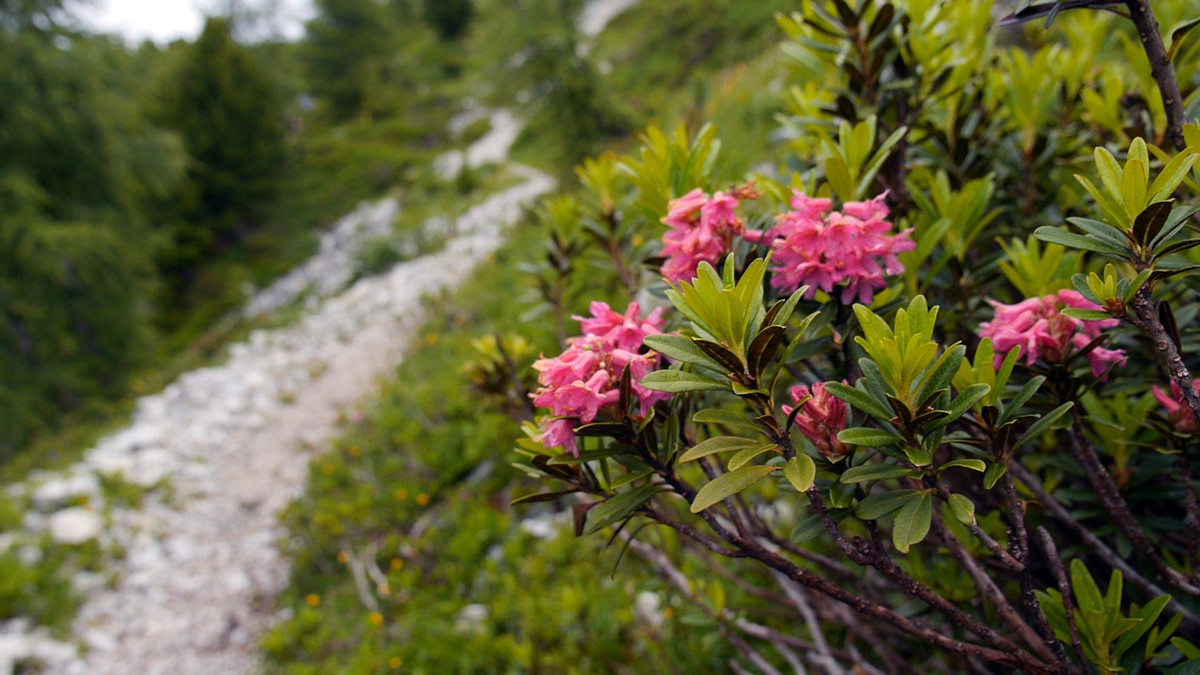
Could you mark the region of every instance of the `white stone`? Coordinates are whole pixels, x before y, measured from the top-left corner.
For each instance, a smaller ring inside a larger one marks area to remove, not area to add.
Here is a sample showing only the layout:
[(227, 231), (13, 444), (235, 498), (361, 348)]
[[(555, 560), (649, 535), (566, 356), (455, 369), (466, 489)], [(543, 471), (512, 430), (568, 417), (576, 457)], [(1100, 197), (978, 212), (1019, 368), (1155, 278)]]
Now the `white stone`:
[(103, 521), (97, 513), (82, 507), (72, 507), (52, 514), (49, 519), (49, 531), (52, 538), (60, 542), (70, 544), (80, 544), (98, 537), (103, 528)]
[(36, 488), (32, 495), (32, 502), (34, 507), (42, 511), (50, 511), (61, 507), (74, 498), (85, 497), (91, 500), (100, 495), (100, 484), (97, 476), (89, 472), (84, 472), (53, 478)]
[(456, 614), (455, 631), (461, 634), (465, 634), (481, 632), (484, 628), (484, 623), (489, 615), (489, 608), (481, 604), (474, 603), (466, 605)]

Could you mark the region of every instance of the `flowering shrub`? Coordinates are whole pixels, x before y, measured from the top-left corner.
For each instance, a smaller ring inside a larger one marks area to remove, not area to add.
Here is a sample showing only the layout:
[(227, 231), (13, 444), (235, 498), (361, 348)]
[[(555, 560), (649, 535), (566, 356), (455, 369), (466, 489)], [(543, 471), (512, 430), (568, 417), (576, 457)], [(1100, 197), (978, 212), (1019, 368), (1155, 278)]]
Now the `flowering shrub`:
[(884, 220), (888, 213), (884, 194), (865, 202), (846, 202), (840, 212), (832, 212), (832, 200), (825, 198), (811, 198), (797, 191), (791, 199), (792, 211), (778, 217), (774, 226), (756, 239), (769, 244), (773, 251), (774, 275), (771, 281), (772, 286), (790, 292), (802, 286), (808, 286), (807, 299), (812, 299), (817, 289), (833, 294), (834, 287), (844, 283), (839, 298), (844, 305), (856, 301), (870, 304), (875, 292), (886, 286), (885, 276), (903, 273), (904, 267), (896, 255), (916, 248), (909, 236), (911, 229), (889, 236), (891, 224)]
[(642, 342), (645, 335), (661, 333), (663, 309), (658, 309), (641, 318), (638, 302), (631, 302), (624, 314), (617, 314), (604, 302), (592, 302), (590, 317), (573, 317), (581, 323), (583, 336), (568, 340), (568, 349), (553, 359), (542, 358), (533, 363), (541, 387), (533, 393), (534, 404), (550, 410), (551, 417), (543, 420), (543, 431), (537, 438), (548, 446), (557, 446), (578, 456), (574, 427), (594, 421), (602, 409), (615, 407), (620, 399), (620, 382), (626, 370), (630, 375), (632, 392), (639, 404), (641, 415), (645, 415), (656, 402), (668, 399), (668, 394), (647, 389), (640, 384), (645, 375), (659, 366), (661, 360), (656, 353), (642, 353)]
[(1057, 363), (1065, 361), (1072, 349), (1081, 352), (1085, 350), (1094, 375), (1099, 378), (1110, 365), (1122, 365), (1127, 361), (1124, 351), (1103, 348), (1093, 342), (1102, 338), (1102, 329), (1114, 327), (1120, 322), (1112, 318), (1084, 320), (1064, 315), (1061, 310), (1065, 307), (1098, 310), (1099, 306), (1087, 300), (1077, 291), (1064, 289), (1053, 295), (1030, 299), (1011, 305), (989, 301), (995, 309), (994, 320), (980, 324), (980, 336), (991, 339), (996, 350), (995, 360), (997, 367), (1010, 350), (1019, 346), (1027, 364), (1031, 366), (1040, 359), (1048, 363)]
[[(1077, 52), (1086, 35), (1107, 46), (1114, 29), (1075, 5), (1072, 37), (1033, 52), (993, 45), (988, 3), (827, 1), (782, 19), (797, 80), (782, 131), (788, 155), (755, 177), (755, 214), (783, 213), (761, 232), (737, 216), (744, 194), (713, 192), (716, 144), (708, 127), (694, 136), (649, 131), (639, 152), (587, 170), (588, 188), (606, 196), (606, 218), (633, 233), (596, 242), (614, 260), (614, 286), (664, 309), (625, 351), (642, 359), (621, 395), (622, 360), (605, 359), (609, 328), (586, 329), (559, 359), (541, 359), (536, 400), (551, 416), (517, 443), (527, 474), (555, 485), (515, 500), (569, 505), (577, 535), (612, 527), (612, 539), (657, 571), (740, 656), (732, 670), (872, 672), (904, 665), (917, 672), (1192, 672), (1200, 658), (1200, 472), (1193, 439), (1200, 416), (1200, 380), (1194, 379), (1200, 250), (1193, 216), (1200, 211), (1200, 126), (1186, 125), (1171, 67), (1200, 68), (1200, 48), (1183, 39), (1197, 22), (1179, 25), (1169, 56), (1144, 2), (1123, 3), (1137, 32), (1118, 33), (1148, 51), (1154, 71), (1121, 66), (1101, 77), (1080, 74), (1097, 52)], [(666, 222), (661, 276), (638, 273), (653, 263), (633, 244)], [(1130, 116), (1120, 91), (1172, 88), (1147, 113)], [(1063, 2), (1025, 6), (1005, 21), (1066, 21)]]
[(730, 250), (734, 237), (745, 233), (744, 223), (734, 212), (741, 199), (753, 199), (759, 196), (751, 186), (744, 186), (729, 193), (718, 191), (709, 198), (699, 187), (670, 202), (668, 214), (660, 220), (671, 229), (663, 235), (662, 255), (666, 258), (661, 271), (664, 278), (669, 282), (689, 281), (695, 278), (697, 266), (701, 262), (715, 264)]

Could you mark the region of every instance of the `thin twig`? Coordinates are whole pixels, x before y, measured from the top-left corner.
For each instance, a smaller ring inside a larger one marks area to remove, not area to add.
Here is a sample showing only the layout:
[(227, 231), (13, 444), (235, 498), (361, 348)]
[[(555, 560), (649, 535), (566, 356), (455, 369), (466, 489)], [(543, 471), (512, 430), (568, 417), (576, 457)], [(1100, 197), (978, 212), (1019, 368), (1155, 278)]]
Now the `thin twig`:
[(773, 570), (772, 574), (793, 606), (800, 612), (803, 617), (816, 646), (816, 651), (819, 655), (822, 668), (830, 675), (844, 675), (845, 671), (835, 659), (832, 654), (826, 638), (814, 611), (806, 599), (804, 591), (794, 582), (779, 572)]
[(1149, 61), (1152, 75), (1159, 87), (1166, 117), (1167, 126), (1165, 137), (1179, 150), (1183, 150), (1186, 146), (1182, 131), (1184, 116), (1181, 96), (1177, 80), (1160, 33), (1157, 22), (1147, 0), (1125, 0), (1130, 19), (1134, 24)]
[[(1100, 558), (1112, 568), (1120, 570), (1129, 582), (1149, 598), (1170, 594), (1149, 580), (1114, 551), (1103, 541), (1071, 515), (1064, 506), (1045, 491), (1040, 481), (1019, 463), (1011, 463), (1010, 470), (1054, 518), (1066, 527)], [(1171, 611), (1183, 614), (1188, 624), (1194, 628), (1200, 628), (1200, 621), (1195, 614), (1172, 597), (1168, 604)]]
[(1156, 351), (1165, 361), (1172, 379), (1182, 392), (1186, 404), (1196, 419), (1200, 419), (1200, 396), (1195, 389), (1191, 375), (1174, 341), (1169, 335), (1158, 317), (1156, 304), (1152, 299), (1148, 285), (1145, 285), (1134, 294), (1130, 303), (1133, 313), (1127, 316), (1129, 320), (1146, 333)]
[(1096, 492), (1104, 509), (1133, 545), (1134, 549), (1146, 556), (1162, 576), (1174, 586), (1192, 595), (1200, 595), (1200, 587), (1195, 586), (1187, 577), (1169, 566), (1149, 540), (1144, 531), (1134, 518), (1112, 479), (1100, 461), (1095, 451), (1083, 436), (1084, 420), (1078, 410), (1073, 410), (1074, 423), (1068, 431), (1072, 453), (1080, 464), (1089, 483)]
[(1073, 647), (1080, 664), (1088, 663), (1084, 655), (1079, 636), (1074, 616), (1073, 594), (1062, 562), (1055, 545), (1047, 530), (1043, 526), (1038, 529), (1047, 558), (1050, 562), (1054, 574), (1056, 578), (1063, 603)]

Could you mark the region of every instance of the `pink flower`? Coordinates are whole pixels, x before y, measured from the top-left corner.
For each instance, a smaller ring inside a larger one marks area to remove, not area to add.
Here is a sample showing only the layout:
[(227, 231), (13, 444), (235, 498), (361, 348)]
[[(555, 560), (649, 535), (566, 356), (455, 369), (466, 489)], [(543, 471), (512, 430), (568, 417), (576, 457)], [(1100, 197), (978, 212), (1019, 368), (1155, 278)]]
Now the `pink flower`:
[(739, 199), (753, 199), (759, 195), (748, 185), (727, 193), (718, 191), (709, 198), (699, 187), (669, 203), (668, 214), (660, 220), (671, 229), (661, 237), (664, 243), (662, 254), (666, 259), (660, 271), (668, 282), (675, 283), (694, 279), (699, 262), (714, 264), (729, 251), (734, 237), (745, 233), (744, 224), (734, 211), (739, 204)]
[[(1014, 347), (1019, 347), (1027, 365), (1033, 365), (1039, 358), (1048, 363), (1062, 362), (1072, 351), (1081, 349), (1102, 334), (1101, 329), (1117, 325), (1117, 319), (1084, 320), (1067, 317), (1060, 312), (1065, 307), (1091, 309), (1101, 309), (1074, 290), (1060, 290), (1056, 294), (1027, 299), (1011, 306), (989, 300), (995, 309), (993, 321), (980, 324), (980, 336), (992, 338), (997, 367)], [(1109, 364), (1123, 365), (1126, 361), (1125, 351), (1107, 349), (1096, 346), (1087, 355), (1094, 376), (1099, 377), (1104, 374)]]
[[(1200, 426), (1192, 412), (1185, 402), (1181, 387), (1174, 381), (1170, 381), (1170, 387), (1171, 395), (1169, 396), (1156, 385), (1153, 386), (1154, 396), (1167, 411), (1168, 422), (1180, 433), (1193, 434), (1200, 431)], [(1200, 379), (1195, 379), (1192, 386), (1194, 390), (1200, 391)]]
[(886, 286), (885, 274), (897, 274), (905, 270), (896, 255), (914, 249), (915, 245), (908, 237), (912, 229), (890, 236), (891, 224), (884, 220), (888, 212), (884, 201), (886, 193), (866, 202), (847, 202), (841, 212), (831, 212), (832, 205), (830, 199), (813, 199), (797, 191), (790, 200), (793, 210), (777, 217), (776, 224), (760, 237), (747, 235), (747, 239), (768, 243), (774, 251), (771, 286), (792, 292), (803, 285), (810, 286), (805, 296), (811, 300), (818, 289), (830, 294), (841, 283), (840, 301), (846, 305), (856, 300), (868, 304), (876, 291)]
[[(847, 408), (844, 402), (827, 392), (825, 383), (815, 383), (811, 389), (805, 385), (796, 385), (789, 390), (793, 402), (799, 404), (800, 412), (795, 415), (794, 422), (801, 431), (816, 447), (823, 457), (830, 458), (839, 457), (848, 453), (849, 449), (837, 438), (837, 434), (847, 426)], [(791, 415), (794, 407), (786, 405), (782, 405), (783, 412), (787, 415)]]
[(538, 371), (539, 388), (531, 394), (535, 405), (549, 410), (549, 414), (541, 420), (542, 433), (535, 437), (547, 447), (559, 447), (578, 456), (574, 427), (592, 422), (603, 413), (615, 416), (625, 413), (614, 409), (620, 398), (619, 386), (625, 368), (630, 370), (632, 395), (639, 401), (640, 413), (643, 417), (657, 402), (669, 399), (671, 394), (648, 390), (640, 384), (642, 377), (659, 367), (661, 357), (655, 352), (641, 353), (645, 335), (661, 333), (663, 309), (658, 309), (643, 318), (638, 303), (632, 301), (623, 315), (616, 313), (606, 303), (594, 302), (590, 305), (591, 317), (573, 317), (580, 321), (584, 335), (569, 339), (567, 349), (555, 358), (539, 358), (532, 366)]

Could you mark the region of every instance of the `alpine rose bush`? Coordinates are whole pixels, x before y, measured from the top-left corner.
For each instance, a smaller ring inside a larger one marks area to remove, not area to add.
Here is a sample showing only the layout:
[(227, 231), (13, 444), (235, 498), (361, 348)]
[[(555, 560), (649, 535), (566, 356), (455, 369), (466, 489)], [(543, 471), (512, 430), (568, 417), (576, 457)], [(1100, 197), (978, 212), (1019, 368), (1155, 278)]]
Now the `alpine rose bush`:
[[(1117, 319), (1083, 320), (1062, 315), (1062, 308), (1101, 309), (1098, 305), (1087, 300), (1075, 290), (1061, 290), (1056, 293), (1037, 298), (1030, 298), (1012, 306), (989, 300), (995, 309), (993, 321), (980, 324), (980, 336), (992, 339), (995, 350), (995, 362), (997, 368), (1006, 354), (1018, 345), (1027, 365), (1033, 365), (1039, 358), (1048, 363), (1061, 363), (1067, 355), (1069, 348), (1082, 349), (1102, 334), (1102, 329), (1117, 325)], [(1087, 355), (1094, 376), (1101, 377), (1110, 364), (1123, 365), (1126, 361), (1125, 352), (1095, 346)]]
[(567, 340), (568, 348), (556, 358), (539, 358), (532, 366), (538, 371), (539, 388), (532, 395), (535, 405), (550, 409), (550, 416), (542, 420), (542, 432), (536, 439), (549, 447), (560, 447), (578, 457), (574, 431), (576, 426), (593, 422), (601, 410), (618, 402), (621, 377), (627, 367), (630, 371), (632, 392), (639, 402), (641, 415), (645, 415), (655, 403), (669, 399), (669, 394), (646, 389), (639, 384), (644, 375), (660, 367), (660, 356), (653, 352), (641, 353), (642, 341), (646, 335), (662, 333), (663, 308), (655, 309), (645, 318), (640, 317), (640, 305), (632, 301), (623, 315), (614, 311), (604, 302), (593, 302), (590, 306), (591, 317), (572, 316), (582, 324), (583, 336)]
[(698, 188), (670, 202), (667, 215), (660, 220), (671, 229), (661, 237), (664, 243), (662, 254), (666, 259), (660, 271), (669, 283), (687, 282), (695, 278), (698, 265), (703, 261), (714, 265), (731, 249), (733, 238), (745, 232), (744, 223), (734, 212), (742, 199), (753, 199), (759, 196), (752, 186), (747, 185), (727, 193), (719, 190), (710, 197)]
[(835, 286), (844, 283), (840, 296), (840, 303), (849, 304), (856, 301), (869, 305), (875, 292), (887, 286), (883, 275), (901, 273), (905, 269), (896, 255), (916, 248), (909, 236), (912, 228), (891, 236), (891, 223), (883, 219), (888, 215), (885, 193), (865, 202), (846, 202), (840, 212), (832, 212), (832, 200), (825, 198), (813, 198), (795, 190), (791, 202), (792, 210), (777, 217), (775, 225), (763, 233), (747, 232), (745, 238), (768, 244), (772, 250), (773, 275), (771, 286), (791, 292), (805, 285), (810, 287), (804, 297), (812, 300), (817, 289), (833, 294)]

